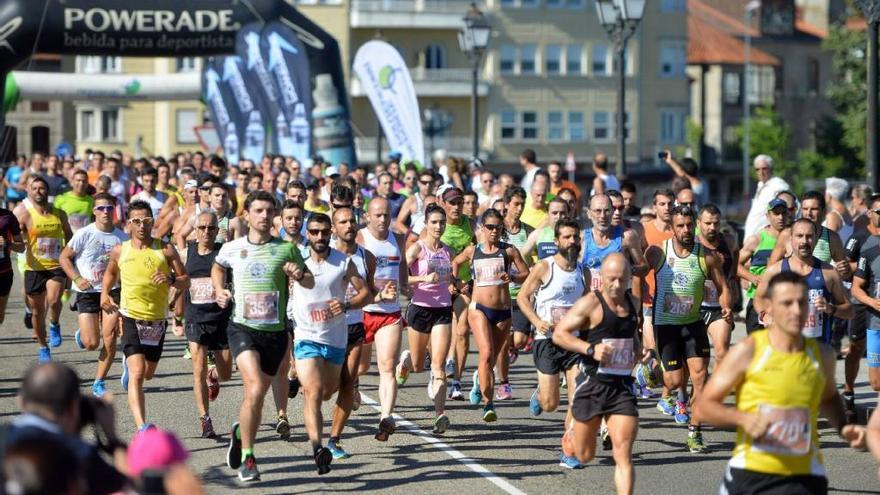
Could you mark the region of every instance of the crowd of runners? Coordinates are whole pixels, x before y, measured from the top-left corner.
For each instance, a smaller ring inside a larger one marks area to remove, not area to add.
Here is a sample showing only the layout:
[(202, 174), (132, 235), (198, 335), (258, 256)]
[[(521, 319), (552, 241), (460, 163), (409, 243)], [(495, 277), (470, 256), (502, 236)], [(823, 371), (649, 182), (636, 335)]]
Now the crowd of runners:
[[(521, 153), (522, 181), (480, 165), (441, 158), (429, 169), (401, 163), (396, 155), (382, 165), (353, 167), (274, 156), (230, 166), (220, 157), (186, 153), (164, 158), (137, 159), (94, 152), (78, 160), (39, 155), (23, 157), (5, 173), (7, 209), (0, 209), (0, 322), (5, 315), (17, 261), (37, 358), (45, 364), (66, 338), (97, 356), (92, 392), (97, 398), (123, 389), (133, 422), (141, 432), (153, 428), (143, 384), (156, 376), (168, 329), (187, 340), (193, 373), (193, 426), (205, 438), (217, 436), (209, 407), (235, 371), (241, 377), (243, 396), (238, 419), (231, 426), (226, 462), (242, 482), (260, 480), (255, 443), (265, 398), (271, 389), (277, 435), (286, 439), (295, 425), (304, 424), (318, 474), (329, 473), (333, 460), (352, 456), (342, 445), (347, 419), (360, 407), (359, 376), (378, 370), (380, 415), (374, 438), (382, 443), (395, 433), (394, 404), (412, 373), (428, 373), (425, 407), (434, 409), (433, 434), (442, 435), (456, 424), (445, 408), (447, 401), (469, 401), (487, 422), (503, 421), (494, 404), (520, 394), (534, 417), (558, 409), (567, 395), (567, 409), (559, 427), (561, 467), (578, 469), (593, 460), (598, 445), (613, 452), (617, 493), (633, 493), (632, 449), (638, 430), (637, 400), (650, 400), (680, 428), (680, 451), (698, 454), (708, 451), (701, 424), (737, 428), (736, 444), (722, 483), (722, 493), (824, 493), (828, 488), (819, 447), (817, 418), (823, 418), (855, 449), (880, 440), (880, 417), (859, 427), (853, 387), (864, 355), (872, 389), (880, 392), (880, 194), (830, 178), (825, 191), (796, 195), (772, 176), (772, 159), (763, 155), (754, 160), (759, 187), (742, 237), (711, 201), (691, 162), (665, 158), (677, 176), (672, 188), (657, 188), (648, 207), (638, 207), (636, 187), (610, 174), (605, 156), (595, 156), (590, 191), (564, 179), (558, 161), (539, 167), (533, 150)], [(533, 356), (537, 388), (510, 382), (509, 366), (527, 352)], [(65, 305), (77, 313), (78, 328), (61, 328), (60, 315)], [(840, 396), (834, 376), (838, 355), (845, 355), (845, 382)], [(735, 318), (742, 313), (748, 333), (731, 346)], [(302, 395), (303, 418), (288, 417), (288, 401)], [(335, 401), (327, 433), (321, 403)], [(478, 356), (468, 364), (472, 340)]]

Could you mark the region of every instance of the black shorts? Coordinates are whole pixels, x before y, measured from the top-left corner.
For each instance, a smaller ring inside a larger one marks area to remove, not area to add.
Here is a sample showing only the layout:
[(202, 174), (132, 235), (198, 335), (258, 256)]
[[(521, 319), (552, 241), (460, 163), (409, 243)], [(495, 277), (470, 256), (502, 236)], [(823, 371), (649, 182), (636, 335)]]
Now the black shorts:
[(848, 336), (851, 341), (856, 341), (865, 340), (867, 333), (867, 319), (868, 311), (866, 306), (862, 304), (853, 304), (854, 313), (854, 317), (848, 321)]
[(27, 295), (40, 295), (46, 293), (46, 285), (49, 280), (55, 280), (63, 284), (66, 282), (67, 278), (64, 272), (61, 268), (55, 268), (57, 269), (36, 271), (30, 270), (25, 270), (24, 281), (24, 287)]
[(233, 358), (237, 358), (242, 353), (249, 350), (256, 351), (259, 357), (260, 368), (263, 373), (269, 376), (275, 376), (281, 363), (286, 357), (286, 353), (290, 338), (289, 334), (285, 331), (270, 332), (255, 330), (230, 321), (227, 331), (229, 347), (232, 352)]
[(12, 285), (13, 284), (14, 270), (10, 269), (9, 271), (4, 273), (0, 274), (0, 297), (6, 297), (10, 294)]
[(410, 304), (407, 309), (406, 320), (411, 328), (420, 333), (430, 334), (434, 326), (441, 325), (451, 325), (452, 319), (452, 307), (439, 307), (439, 308), (420, 306), (416, 304)]
[(365, 328), (363, 322), (348, 325), (348, 334), (347, 349), (350, 350), (356, 346), (362, 344), (365, 339)]
[(295, 327), (295, 322), (293, 319), (289, 318), (285, 318), (285, 330), (290, 336), (290, 337), (292, 341), (294, 337)]
[(701, 313), (701, 319), (704, 323), (707, 328), (713, 323), (719, 320), (723, 320), (720, 308), (701, 308), (700, 315)]
[(710, 343), (705, 324), (701, 319), (697, 321), (682, 325), (655, 325), (654, 330), (657, 348), (664, 371), (671, 371), (681, 369), (686, 359), (697, 357), (709, 359), (710, 355)]
[[(139, 337), (136, 320), (122, 315), (123, 327), (121, 341), (123, 353), (127, 357), (137, 354), (143, 354), (146, 361), (156, 363), (160, 360), (163, 350), (165, 338), (164, 330), (158, 345), (144, 345)], [(167, 322), (162, 321), (163, 329), (167, 326)]]
[(524, 313), (520, 309), (516, 301), (512, 301), (511, 314), (511, 331), (532, 334), (532, 325)]
[(828, 491), (828, 479), (822, 476), (810, 475), (778, 475), (762, 473), (743, 469), (727, 467), (726, 474), (722, 482), (723, 491), (731, 495), (825, 495)]
[(747, 334), (749, 334), (758, 329), (763, 328), (759, 321), (759, 316), (754, 309), (753, 300), (751, 298), (747, 304), (746, 313), (746, 317), (745, 321)]
[[(100, 313), (101, 309), (100, 302), (101, 292), (92, 292), (88, 293), (82, 292), (77, 292), (75, 303), (75, 310), (79, 313), (93, 314)], [(110, 293), (111, 297), (115, 303), (119, 304), (120, 300), (120, 289), (112, 289)]]
[(578, 421), (585, 422), (597, 416), (620, 415), (638, 417), (637, 403), (632, 391), (633, 377), (629, 376), (625, 377), (608, 376), (598, 377), (596, 375), (588, 377), (580, 375), (575, 391), (571, 409), (573, 417)]
[(553, 343), (551, 339), (535, 339), (533, 346), (533, 357), (536, 368), (541, 373), (547, 375), (554, 375), (567, 370), (579, 364), (581, 358), (579, 354), (562, 349)]
[(229, 348), (227, 329), (230, 320), (223, 318), (215, 322), (192, 323), (187, 322), (185, 328), (185, 335), (188, 341), (203, 346), (212, 351), (224, 350)]

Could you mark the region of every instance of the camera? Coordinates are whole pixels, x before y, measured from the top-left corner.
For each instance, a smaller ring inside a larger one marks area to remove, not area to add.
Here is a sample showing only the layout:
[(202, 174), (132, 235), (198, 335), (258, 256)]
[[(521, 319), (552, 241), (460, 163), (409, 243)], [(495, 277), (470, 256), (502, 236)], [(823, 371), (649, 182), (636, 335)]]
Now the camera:
[(662, 160), (663, 160), (667, 159), (668, 155), (668, 153), (664, 151), (658, 153), (658, 158)]

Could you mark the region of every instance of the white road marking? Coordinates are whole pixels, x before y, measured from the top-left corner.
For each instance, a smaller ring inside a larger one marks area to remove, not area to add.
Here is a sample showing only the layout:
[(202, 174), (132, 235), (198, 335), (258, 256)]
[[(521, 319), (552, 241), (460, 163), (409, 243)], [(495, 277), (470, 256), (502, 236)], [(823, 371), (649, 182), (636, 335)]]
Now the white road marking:
[[(426, 431), (421, 429), (415, 424), (394, 412), (393, 416), (398, 427), (403, 427), (415, 435), (420, 437), (439, 450), (463, 464), (474, 472), (482, 476), (505, 492), (512, 495), (527, 495), (522, 491), (478, 463), (461, 452), (445, 443), (441, 439)], [(362, 403), (370, 406), (377, 411), (381, 413), (381, 409), (378, 402), (361, 392)]]

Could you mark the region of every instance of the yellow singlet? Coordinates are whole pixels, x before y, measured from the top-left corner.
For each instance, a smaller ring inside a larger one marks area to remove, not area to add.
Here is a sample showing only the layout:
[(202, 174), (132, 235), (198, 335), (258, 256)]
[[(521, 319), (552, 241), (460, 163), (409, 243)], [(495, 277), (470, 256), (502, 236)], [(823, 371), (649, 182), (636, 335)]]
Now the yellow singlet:
[(762, 414), (771, 418), (771, 424), (763, 437), (759, 439), (751, 438), (742, 428), (738, 427), (733, 455), (729, 463), (730, 467), (774, 475), (815, 475), (824, 476), (825, 472), (818, 443), (817, 416), (825, 381), (819, 346), (814, 339), (806, 339), (804, 350), (796, 353), (785, 353), (773, 349), (769, 341), (769, 330), (760, 330), (751, 334), (755, 344), (754, 356), (736, 395), (737, 410)]
[(26, 206), (31, 219), (32, 225), (27, 231), (26, 271), (42, 271), (55, 269), (60, 267), (59, 257), (65, 242), (64, 232), (58, 210), (54, 208), (46, 215), (41, 214), (34, 206)]
[(164, 320), (167, 316), (169, 292), (169, 285), (165, 284), (157, 285), (152, 282), (152, 275), (158, 271), (167, 274), (171, 273), (163, 251), (162, 242), (154, 238), (150, 247), (141, 249), (132, 248), (130, 240), (122, 243), (119, 264), (121, 283), (121, 297), (120, 312), (130, 318), (149, 321)]

